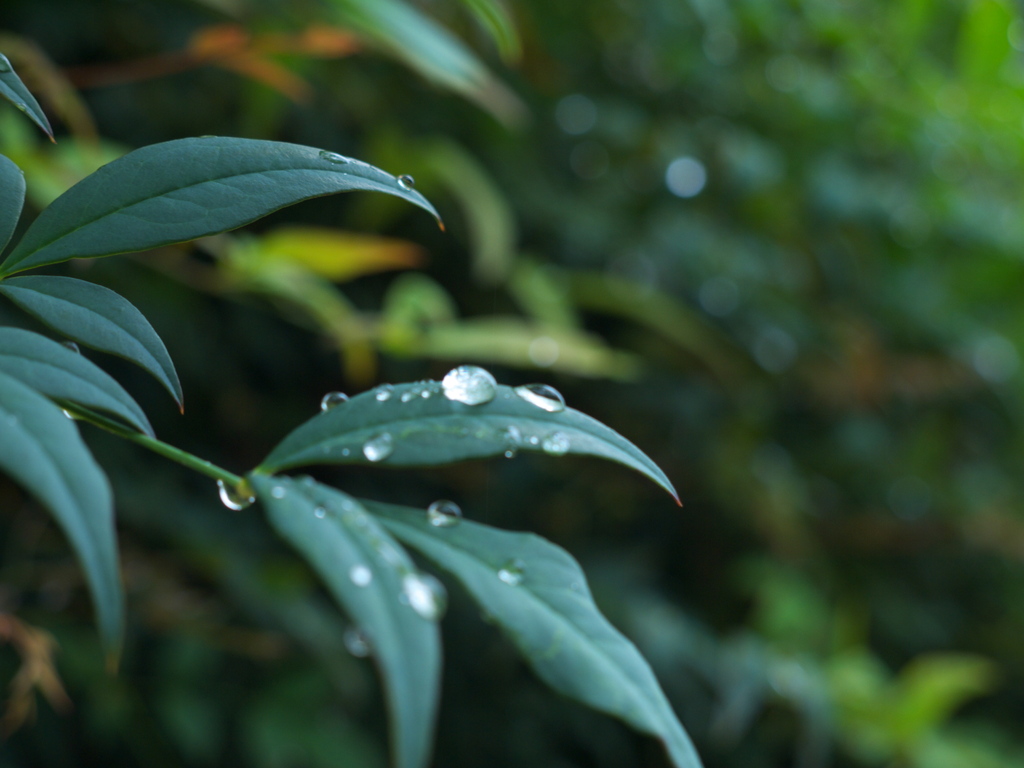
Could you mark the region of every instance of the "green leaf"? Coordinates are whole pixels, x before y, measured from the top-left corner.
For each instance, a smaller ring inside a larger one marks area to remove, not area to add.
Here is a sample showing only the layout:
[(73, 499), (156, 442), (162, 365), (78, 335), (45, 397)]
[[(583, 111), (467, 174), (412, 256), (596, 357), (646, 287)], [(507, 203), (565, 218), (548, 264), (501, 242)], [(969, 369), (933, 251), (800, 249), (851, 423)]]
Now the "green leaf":
[(4, 250), (16, 227), (24, 204), (26, 186), (23, 172), (16, 164), (4, 155), (0, 155), (0, 254)]
[(234, 229), (284, 207), (311, 198), (353, 190), (379, 191), (400, 197), (438, 216), (432, 205), (417, 192), (403, 185), (397, 178), (366, 163), (307, 146), (278, 142), (219, 137), (183, 139), (151, 145), (134, 151), (94, 172), (58, 198), (36, 219), (0, 269), (0, 276), (34, 267), (75, 258), (96, 257), (147, 249), (185, 241)]
[[(383, 439), (385, 455), (376, 461), (386, 466), (433, 466), (474, 458), (497, 456), (516, 451), (536, 451), (553, 455), (574, 454), (598, 456), (621, 463), (649, 477), (679, 501), (672, 484), (656, 464), (631, 442), (596, 420), (568, 407), (560, 412), (549, 412), (517, 395), (511, 386), (497, 385), (495, 397), (489, 402), (471, 406), (446, 398), (438, 381), (368, 391), (316, 416), (294, 430), (265, 459), (258, 471), (270, 473), (301, 465), (318, 464), (372, 463), (365, 448), (369, 442), (371, 451)], [(384, 401), (377, 397), (385, 392), (390, 393)]]
[(129, 301), (110, 289), (74, 278), (32, 275), (8, 279), (0, 284), (0, 292), (28, 313), (64, 336), (88, 347), (116, 355), (135, 363), (154, 376), (171, 394), (181, 408), (182, 390), (172, 362), (162, 341), (144, 316)]
[(502, 56), (507, 61), (514, 61), (518, 59), (521, 53), (521, 45), (517, 31), (505, 4), (499, 0), (462, 0), (463, 5), (474, 15), (482, 27), (486, 29), (495, 41)]
[(410, 605), (401, 601), (410, 580), (420, 579), (408, 555), (355, 499), (337, 490), (311, 481), (254, 474), (249, 477), (274, 529), (306, 558), (369, 642), (384, 681), (392, 722), (393, 747), (397, 768), (424, 768), (429, 760), (440, 682), (440, 640), (437, 622), (423, 617)]
[(596, 709), (622, 719), (635, 728), (662, 740), (676, 768), (699, 768), (701, 762), (648, 665), (635, 646), (609, 623), (595, 606), (581, 568), (567, 552), (536, 535), (503, 531), (464, 520), (454, 527), (432, 527), (423, 511), (363, 500), (365, 507), (378, 516), (395, 536), (456, 577), (488, 615), (504, 630), (539, 676), (556, 691)]
[(53, 134), (52, 129), (45, 114), (36, 100), (15, 72), (8, 58), (0, 52), (0, 96), (13, 104), (17, 109), (25, 114), (53, 140)]
[(74, 424), (61, 413), (60, 409), (24, 384), (0, 372), (0, 468), (20, 484), (52, 513), (68, 537), (84, 569), (96, 609), (101, 635), (108, 648), (115, 651), (119, 644), (123, 623), (123, 599), (120, 587), (118, 558), (111, 492), (105, 476), (82, 441)]
[(31, 331), (9, 327), (0, 327), (0, 371), (18, 380), (54, 400), (72, 402), (115, 415), (145, 434), (153, 437), (153, 431), (143, 411), (116, 381), (90, 361), (59, 343)]
[(474, 53), (459, 39), (438, 23), (409, 4), (400, 0), (333, 0), (339, 20), (345, 25), (388, 49), (396, 57), (403, 60), (427, 78), (474, 100), (500, 118), (510, 122), (520, 119), (524, 110), (518, 98), (495, 78)]

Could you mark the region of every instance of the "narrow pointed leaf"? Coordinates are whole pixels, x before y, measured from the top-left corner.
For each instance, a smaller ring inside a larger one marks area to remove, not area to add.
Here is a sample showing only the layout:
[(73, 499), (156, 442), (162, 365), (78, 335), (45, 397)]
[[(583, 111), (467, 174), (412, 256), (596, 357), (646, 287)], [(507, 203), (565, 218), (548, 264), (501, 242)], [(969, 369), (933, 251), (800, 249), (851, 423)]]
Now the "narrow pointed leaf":
[(123, 622), (123, 599), (120, 587), (118, 558), (111, 492), (105, 476), (82, 441), (73, 423), (62, 414), (59, 408), (26, 385), (0, 372), (0, 470), (9, 475), (51, 512), (70, 540), (85, 573), (93, 598), (101, 634), (108, 648), (115, 650), (119, 645)]
[(21, 214), (25, 197), (26, 187), (23, 173), (17, 165), (4, 155), (0, 155), (0, 254), (7, 245), (15, 229)]
[(72, 402), (115, 415), (142, 433), (153, 436), (152, 429), (143, 411), (125, 390), (111, 377), (90, 361), (59, 343), (33, 332), (15, 328), (0, 328), (0, 371), (18, 380), (54, 400)]
[(428, 200), (393, 176), (373, 166), (316, 148), (280, 142), (221, 137), (183, 139), (142, 147), (97, 170), (59, 197), (35, 220), (0, 269), (0, 275), (75, 258), (96, 257), (147, 249), (185, 241), (234, 229), (284, 207), (311, 198), (354, 190), (380, 191), (402, 198), (438, 216)]
[(0, 96), (14, 105), (17, 109), (25, 114), (53, 140), (53, 131), (45, 114), (34, 97), (15, 72), (6, 56), (0, 53)]
[(171, 359), (162, 341), (144, 316), (129, 301), (110, 289), (75, 278), (33, 275), (13, 278), (0, 282), (0, 293), (46, 325), (70, 339), (90, 348), (116, 355), (135, 363), (154, 376), (171, 394), (181, 408), (183, 398), (181, 387)]
[(378, 444), (383, 437), (389, 452), (377, 461), (385, 466), (434, 466), (468, 459), (503, 455), (510, 451), (538, 451), (551, 455), (576, 454), (597, 456), (621, 463), (649, 477), (679, 500), (669, 479), (646, 454), (615, 431), (579, 411), (567, 408), (560, 412), (549, 412), (519, 397), (511, 387), (498, 384), (495, 399), (479, 405), (468, 405), (445, 398), (438, 383), (395, 385), (386, 400), (377, 399), (377, 390), (360, 394), (344, 404), (317, 415), (294, 430), (265, 459), (259, 470), (269, 473), (296, 466), (313, 464), (372, 463), (365, 448)]
[(634, 645), (608, 622), (595, 606), (580, 566), (566, 551), (535, 535), (503, 531), (464, 520), (454, 527), (438, 528), (429, 524), (423, 511), (363, 500), (365, 507), (378, 516), (396, 537), (457, 578), (489, 616), (503, 629), (541, 679), (565, 696), (622, 719), (636, 729), (662, 740), (676, 768), (700, 768), (701, 762), (648, 665)]
[(384, 682), (391, 716), (393, 748), (396, 768), (425, 768), (429, 760), (440, 685), (440, 639), (437, 623), (422, 617), (401, 599), (404, 579), (416, 573), (409, 556), (355, 499), (334, 489), (311, 481), (254, 474), (249, 477), (273, 528), (309, 562), (369, 642)]

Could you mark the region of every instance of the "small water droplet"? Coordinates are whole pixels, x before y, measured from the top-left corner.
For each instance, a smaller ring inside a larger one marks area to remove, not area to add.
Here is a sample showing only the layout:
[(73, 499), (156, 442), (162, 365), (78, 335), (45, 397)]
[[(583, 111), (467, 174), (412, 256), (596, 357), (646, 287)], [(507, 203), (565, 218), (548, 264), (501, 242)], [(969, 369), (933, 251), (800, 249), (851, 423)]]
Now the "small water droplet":
[(408, 390), (403, 392), (399, 400), (403, 403), (407, 403), (413, 400), (417, 395), (416, 390)]
[(404, 174), (397, 177), (397, 181), (399, 185), (404, 189), (412, 189), (415, 185), (415, 181), (413, 177), (406, 174)]
[(437, 621), (442, 617), (447, 606), (447, 594), (442, 584), (435, 578), (427, 574), (409, 573), (403, 577), (401, 598), (403, 603), (407, 604), (419, 615), (425, 619), (432, 621)]
[(350, 654), (358, 658), (363, 658), (369, 656), (371, 652), (371, 646), (369, 640), (365, 634), (354, 627), (349, 627), (343, 634), (343, 643)]
[(555, 388), (545, 384), (528, 384), (514, 388), (515, 394), (527, 402), (549, 412), (562, 412), (566, 407), (564, 398)]
[(353, 565), (349, 572), (349, 577), (353, 584), (359, 587), (366, 587), (373, 581), (373, 574), (368, 566), (361, 564)]
[(465, 365), (453, 369), (447, 373), (442, 382), (442, 390), (446, 398), (469, 405), (477, 405), (487, 403), (494, 399), (497, 389), (497, 383), (493, 376), (486, 370), (477, 366)]
[(273, 487), (271, 491), (271, 496), (276, 499), (283, 499), (286, 495), (287, 492), (285, 487), (279, 485)]
[(65, 409), (62, 409), (62, 413), (63, 413), (65, 417), (71, 420), (74, 420), (74, 415), (69, 411)]
[(420, 393), (420, 397), (424, 399), (429, 399), (432, 393), (429, 388), (425, 388)]
[(528, 438), (529, 445), (536, 446), (540, 444), (540, 439), (538, 435), (533, 435)]
[(322, 150), (318, 153), (320, 158), (334, 164), (342, 165), (350, 163), (350, 158), (343, 155), (325, 150)]
[(427, 510), (427, 519), (430, 525), (441, 528), (455, 526), (462, 520), (462, 512), (459, 506), (455, 502), (448, 500), (438, 500), (430, 504)]
[(60, 344), (76, 354), (80, 354), (80, 349), (78, 344), (73, 341), (64, 341)]
[(523, 561), (519, 558), (515, 558), (506, 562), (498, 572), (498, 578), (507, 585), (513, 586), (517, 586), (523, 581), (525, 565)]
[(375, 399), (380, 402), (384, 402), (390, 399), (393, 393), (393, 386), (390, 384), (382, 384), (376, 390), (375, 395)]
[(324, 506), (317, 506), (314, 510), (314, 516), (319, 519), (323, 519), (326, 517), (327, 511)]
[(0, 54), (0, 73), (6, 73), (12, 71), (12, 67), (8, 59), (4, 55)]
[(514, 425), (510, 425), (503, 431), (502, 435), (506, 448), (504, 454), (506, 458), (512, 458), (517, 454), (518, 450), (522, 443), (522, 434), (519, 428)]
[(542, 449), (546, 454), (554, 456), (560, 456), (564, 455), (569, 451), (570, 445), (570, 439), (565, 433), (559, 431), (547, 436), (544, 440), (542, 445)]
[(584, 591), (582, 582), (577, 581), (573, 581), (570, 585), (570, 590), (577, 593), (583, 593)]
[(241, 510), (250, 506), (255, 500), (255, 496), (249, 488), (247, 483), (243, 482), (241, 487), (230, 486), (222, 480), (218, 480), (217, 484), (220, 500), (226, 507), (232, 510)]
[(350, 449), (346, 447), (341, 450), (341, 455), (344, 457), (348, 457), (350, 454)]
[(333, 391), (324, 395), (320, 403), (320, 407), (321, 411), (325, 412), (332, 409), (337, 406), (348, 401), (349, 399), (348, 395), (339, 391)]
[(394, 446), (394, 442), (392, 437), (389, 433), (385, 432), (369, 440), (363, 445), (362, 450), (365, 457), (372, 462), (378, 462), (383, 460), (393, 453)]

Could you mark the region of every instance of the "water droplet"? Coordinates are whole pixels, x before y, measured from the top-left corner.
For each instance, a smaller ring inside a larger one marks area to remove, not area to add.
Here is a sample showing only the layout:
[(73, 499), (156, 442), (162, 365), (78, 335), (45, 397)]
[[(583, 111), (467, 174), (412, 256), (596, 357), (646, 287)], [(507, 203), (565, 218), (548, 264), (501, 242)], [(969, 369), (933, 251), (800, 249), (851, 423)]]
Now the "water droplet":
[(469, 405), (483, 404), (492, 401), (497, 391), (497, 383), (493, 376), (485, 369), (475, 366), (464, 365), (451, 370), (447, 373), (442, 382), (442, 389), (446, 398)]
[(512, 458), (517, 454), (518, 450), (522, 443), (522, 434), (518, 427), (514, 425), (509, 425), (503, 432), (503, 437), (506, 447), (504, 454), (506, 458)]
[(518, 558), (514, 558), (506, 563), (498, 572), (498, 578), (507, 585), (513, 586), (517, 586), (523, 581), (525, 565), (523, 561)]
[(397, 177), (398, 184), (404, 189), (411, 189), (415, 186), (415, 181), (413, 177), (409, 175), (401, 175)]
[(12, 71), (12, 67), (8, 59), (4, 55), (0, 54), (0, 73), (6, 73)]
[(442, 528), (456, 526), (461, 520), (462, 516), (462, 512), (460, 508), (456, 503), (449, 500), (438, 500), (429, 505), (427, 512), (427, 519), (431, 526)]
[(408, 390), (402, 393), (400, 400), (403, 403), (407, 403), (413, 400), (417, 395), (416, 390)]
[(62, 413), (63, 413), (65, 417), (71, 420), (74, 420), (74, 415), (69, 411), (65, 409), (62, 409)]
[(565, 401), (562, 395), (554, 388), (545, 384), (528, 384), (514, 388), (515, 394), (527, 402), (549, 412), (562, 412), (565, 408)]
[(373, 574), (368, 566), (361, 564), (353, 565), (349, 572), (349, 577), (353, 584), (359, 587), (366, 587), (373, 581)]
[(318, 153), (320, 158), (334, 164), (343, 165), (351, 162), (349, 158), (337, 153), (324, 150), (322, 150)]
[(80, 349), (78, 344), (73, 341), (64, 341), (60, 344), (76, 354), (80, 354)]
[(252, 492), (247, 483), (243, 482), (241, 487), (230, 486), (222, 480), (218, 480), (217, 485), (220, 499), (227, 508), (234, 510), (241, 510), (250, 506), (255, 500), (255, 496)]
[(420, 393), (420, 397), (424, 399), (429, 399), (432, 393), (429, 388), (425, 388)]
[(343, 634), (343, 643), (350, 654), (358, 658), (363, 658), (369, 656), (371, 652), (370, 642), (365, 634), (354, 627), (349, 627)]
[(314, 516), (319, 519), (323, 519), (326, 517), (327, 511), (324, 506), (317, 506), (314, 510)]
[(536, 446), (540, 444), (540, 439), (538, 435), (533, 435), (528, 438), (529, 445)]
[(577, 593), (583, 593), (584, 591), (583, 584), (578, 581), (573, 581), (570, 585), (570, 590)]
[(447, 594), (442, 584), (435, 578), (427, 574), (410, 573), (402, 578), (402, 602), (406, 603), (419, 615), (425, 619), (432, 621), (437, 621), (442, 617), (447, 606)]
[(563, 432), (555, 432), (544, 439), (542, 446), (543, 451), (548, 455), (559, 456), (565, 455), (569, 451), (570, 445), (570, 438)]
[(350, 449), (346, 447), (342, 449), (341, 454), (344, 457), (348, 457), (350, 454)]
[(375, 395), (375, 399), (380, 402), (384, 402), (390, 399), (393, 393), (393, 386), (390, 384), (383, 384), (376, 389)]
[(389, 433), (385, 432), (369, 440), (363, 445), (362, 450), (365, 457), (372, 462), (378, 462), (383, 460), (392, 454), (394, 448), (392, 436)]
[(349, 400), (349, 396), (344, 393), (339, 391), (333, 391), (324, 395), (321, 401), (320, 406), (321, 411), (325, 412)]
[(271, 496), (276, 499), (283, 499), (286, 495), (286, 487), (278, 485), (273, 487), (271, 491)]

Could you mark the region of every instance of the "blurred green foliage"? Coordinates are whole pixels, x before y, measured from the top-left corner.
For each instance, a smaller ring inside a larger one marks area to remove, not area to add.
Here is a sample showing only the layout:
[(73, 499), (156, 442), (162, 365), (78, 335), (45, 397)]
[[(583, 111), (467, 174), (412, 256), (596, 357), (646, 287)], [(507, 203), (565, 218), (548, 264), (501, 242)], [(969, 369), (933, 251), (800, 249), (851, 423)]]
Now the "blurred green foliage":
[[(1024, 18), (1010, 1), (784, 2), (693, 0), (436, 3), (242, 0), (6, 0), (0, 10), (2, 44), (50, 115), (60, 142), (54, 148), (0, 109), (0, 150), (25, 168), (36, 209), (85, 173), (130, 147), (192, 134), (232, 134), (325, 146), (416, 177), (418, 188), (440, 204), (448, 235), (378, 196), (303, 205), (249, 230), (184, 248), (69, 267), (124, 293), (153, 320), (179, 366), (189, 410), (180, 418), (151, 383), (127, 368), (118, 371), (166, 439), (232, 468), (251, 466), (329, 390), (443, 374), (453, 360), (491, 365), (503, 381), (543, 379), (649, 452), (682, 491), (682, 512), (629, 474), (579, 461), (474, 463), (393, 483), (385, 472), (336, 472), (327, 478), (399, 503), (450, 496), (474, 519), (543, 533), (580, 557), (602, 608), (647, 654), (709, 767), (802, 766), (1024, 766), (1024, 484), (1021, 480), (1024, 225), (1018, 212), (1024, 168)], [(13, 486), (0, 479), (0, 611), (52, 633), (61, 645), (54, 662), (75, 709), (58, 714), (50, 703), (0, 745), (0, 765), (384, 765), (378, 692), (366, 664), (345, 654), (338, 622), (310, 575), (255, 522), (219, 507), (213, 487), (128, 447), (89, 433), (117, 489), (132, 630), (119, 676), (105, 675), (79, 573), (59, 536)], [(657, 746), (585, 710), (552, 700), (458, 593), (444, 627), (447, 667), (436, 764), (448, 766), (664, 766)], [(282, 224), (385, 235), (421, 245), (428, 258), (390, 263), (379, 249), (342, 276), (281, 250)], [(26, 659), (13, 641), (0, 649), (0, 680), (11, 680)], [(213, 29), (236, 45), (218, 59), (196, 42)]]

